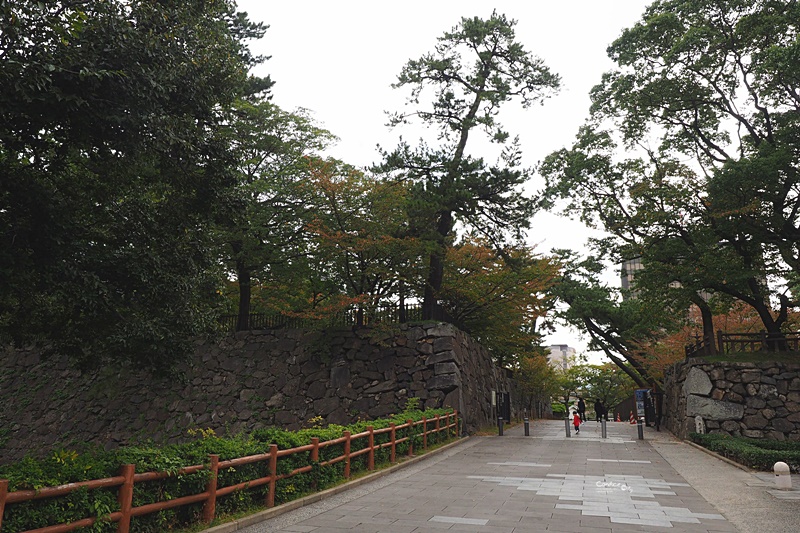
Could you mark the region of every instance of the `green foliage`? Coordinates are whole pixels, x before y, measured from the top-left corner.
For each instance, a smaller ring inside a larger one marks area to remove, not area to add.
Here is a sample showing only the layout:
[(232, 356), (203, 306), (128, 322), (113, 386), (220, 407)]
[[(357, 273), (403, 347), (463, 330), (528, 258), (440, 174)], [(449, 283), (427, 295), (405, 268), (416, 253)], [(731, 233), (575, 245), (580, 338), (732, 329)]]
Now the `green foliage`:
[(0, 344), (37, 342), (86, 366), (125, 361), (160, 370), (168, 370), (192, 349), (191, 338), (214, 329), (213, 305), (219, 273), (208, 230), (232, 183), (229, 141), (222, 133), (226, 111), (238, 96), (268, 89), (272, 82), (248, 77), (247, 70), (260, 60), (250, 54), (243, 40), (263, 35), (264, 28), (237, 14), (231, 0), (136, 2), (113, 0), (86, 2), (0, 2), (0, 45), (2, 49), (0, 115), (0, 272)]
[(734, 461), (738, 463), (757, 470), (771, 472), (776, 462), (787, 462), (792, 473), (800, 473), (800, 443), (793, 441), (779, 441), (767, 439), (753, 439), (741, 437), (732, 437), (726, 434), (714, 433), (704, 434), (690, 433), (689, 437), (691, 441)]
[(621, 369), (612, 363), (603, 365), (587, 365), (585, 369), (583, 394), (585, 398), (600, 399), (607, 409), (612, 409), (622, 401), (633, 397), (637, 384)]
[(536, 353), (541, 342), (541, 336), (536, 330), (537, 321), (546, 314), (550, 303), (546, 292), (557, 273), (557, 266), (553, 262), (534, 253), (533, 249), (523, 245), (506, 247), (500, 253), (493, 249), (490, 243), (476, 239), (466, 239), (447, 250), (445, 261), (445, 271), (448, 275), (441, 286), (440, 301), (459, 325), (463, 327), (477, 340), (490, 351), (494, 360), (500, 365), (510, 368), (519, 368), (523, 357)]
[[(408, 224), (415, 235), (431, 243), (427, 279), (424, 288), (425, 309), (431, 311), (442, 285), (445, 253), (455, 237), (456, 227), (460, 225), (486, 238), (500, 248), (511, 239), (520, 237), (529, 226), (534, 202), (521, 190), (530, 173), (520, 167), (520, 147), (517, 139), (509, 141), (509, 135), (497, 120), (500, 109), (507, 101), (516, 100), (526, 107), (545, 98), (559, 87), (560, 79), (516, 40), (514, 29), (516, 22), (494, 12), (488, 19), (462, 18), (459, 24), (440, 38), (433, 52), (406, 63), (393, 87), (410, 89), (409, 112), (390, 116), (390, 125), (400, 125), (418, 119), (438, 132), (437, 147), (428, 146), (423, 140), (416, 149), (403, 142), (391, 153), (385, 153), (381, 170), (393, 173), (398, 179), (412, 182)], [(480, 129), (490, 140), (502, 147), (497, 164), (491, 165), (467, 152), (467, 140)]]
[[(713, 333), (712, 314), (736, 301), (751, 307), (769, 333), (779, 333), (797, 302), (797, 274), (800, 269), (800, 251), (797, 244), (800, 177), (798, 99), (793, 83), (800, 65), (797, 42), (800, 11), (796, 3), (771, 0), (733, 0), (721, 3), (692, 0), (664, 0), (651, 3), (637, 22), (612, 43), (607, 52), (616, 65), (592, 91), (592, 115), (571, 149), (560, 150), (547, 157), (541, 169), (547, 181), (545, 205), (552, 206), (557, 198), (565, 211), (612, 236), (596, 243), (596, 255), (617, 261), (639, 257), (645, 270), (636, 272), (635, 294), (660, 306), (665, 329), (675, 323), (667, 315), (685, 316), (684, 310), (693, 304), (703, 309), (703, 333)], [(643, 347), (648, 339), (629, 336)]]
[[(354, 435), (372, 426), (377, 430), (428, 417), (428, 430), (434, 430), (436, 415), (443, 415), (448, 411), (441, 409), (420, 410), (418, 402), (411, 398), (402, 412), (389, 418), (343, 426), (314, 427), (293, 432), (275, 428), (264, 428), (247, 435), (219, 438), (210, 430), (197, 430), (198, 439), (186, 444), (160, 447), (148, 446), (132, 446), (109, 452), (98, 450), (81, 453), (62, 449), (43, 460), (25, 459), (17, 463), (0, 467), (0, 478), (9, 480), (9, 491), (34, 490), (70, 483), (117, 476), (121, 465), (136, 464), (136, 472), (170, 472), (166, 479), (135, 483), (133, 507), (204, 492), (210, 472), (204, 470), (191, 474), (178, 474), (182, 467), (209, 463), (209, 454), (219, 455), (220, 461), (267, 453), (273, 443), (281, 450), (308, 445), (315, 436), (321, 442), (338, 439), (348, 430)], [(83, 489), (65, 496), (7, 505), (3, 517), (3, 530), (12, 533), (97, 516), (94, 531), (116, 532), (116, 525), (102, 519), (117, 510), (116, 489)], [(280, 504), (343, 482), (344, 461), (325, 466), (320, 464), (344, 454), (344, 443), (320, 448), (319, 462), (313, 464), (310, 472), (279, 480), (276, 485), (275, 502)], [(198, 503), (135, 518), (132, 522), (132, 532), (158, 533), (199, 522), (203, 504)], [(234, 513), (263, 507), (268, 491), (268, 484), (234, 493), (217, 499), (217, 515)], [(218, 489), (269, 476), (268, 460), (235, 467), (221, 468), (218, 473)], [(278, 458), (277, 474), (287, 474), (310, 463), (310, 454), (294, 454)], [(406, 454), (412, 442), (416, 454), (422, 450), (422, 436), (396, 445), (397, 458)], [(368, 457), (364, 454), (351, 460), (351, 473), (367, 471)], [(454, 432), (442, 432), (427, 437), (429, 447), (455, 437)], [(391, 450), (387, 447), (375, 452), (376, 465), (388, 463)], [(352, 441), (351, 453), (366, 448), (367, 438)], [(389, 443), (391, 435), (387, 432), (375, 435), (376, 444)], [(411, 436), (412, 429), (397, 430), (397, 439)], [(421, 426), (416, 426), (414, 433), (421, 431)]]
[(649, 388), (648, 382), (651, 377), (638, 358), (642, 346), (655, 341), (674, 324), (675, 313), (653, 301), (637, 298), (621, 299), (619, 290), (609, 286), (602, 278), (601, 274), (605, 267), (599, 257), (580, 258), (575, 252), (567, 250), (557, 250), (562, 265), (561, 276), (552, 286), (550, 292), (552, 297), (565, 304), (555, 312), (558, 318), (588, 333), (591, 339), (590, 348), (600, 349), (623, 371), (641, 387)]

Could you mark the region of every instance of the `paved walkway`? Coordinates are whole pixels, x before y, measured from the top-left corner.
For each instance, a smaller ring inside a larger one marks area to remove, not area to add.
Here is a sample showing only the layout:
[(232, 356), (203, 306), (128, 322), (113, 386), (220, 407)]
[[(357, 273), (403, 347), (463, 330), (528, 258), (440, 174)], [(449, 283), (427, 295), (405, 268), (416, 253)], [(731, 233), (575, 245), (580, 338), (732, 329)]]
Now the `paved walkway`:
[(793, 492), (774, 490), (773, 475), (746, 472), (653, 428), (644, 428), (645, 440), (639, 440), (636, 425), (608, 422), (606, 439), (602, 439), (600, 424), (590, 420), (578, 434), (567, 438), (563, 421), (533, 421), (530, 436), (524, 438), (522, 425), (506, 430), (504, 436), (474, 437), (389, 475), (249, 527), (235, 529), (249, 533), (280, 532), (340, 532), (421, 533), (442, 531), (496, 533), (551, 532), (574, 533), (618, 533), (664, 531), (702, 533), (776, 533), (800, 531), (800, 477), (794, 476)]

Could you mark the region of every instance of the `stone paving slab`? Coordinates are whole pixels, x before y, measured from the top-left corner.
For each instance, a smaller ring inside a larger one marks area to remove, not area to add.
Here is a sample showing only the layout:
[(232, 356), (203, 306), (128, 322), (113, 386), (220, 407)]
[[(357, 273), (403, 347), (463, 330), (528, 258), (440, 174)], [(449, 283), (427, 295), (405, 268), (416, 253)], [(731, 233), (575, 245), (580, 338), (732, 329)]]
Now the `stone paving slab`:
[(602, 439), (600, 423), (586, 422), (579, 433), (567, 435), (564, 421), (533, 421), (529, 437), (523, 436), (521, 426), (506, 429), (504, 437), (473, 437), (458, 445), (379, 479), (302, 508), (238, 530), (247, 533), (283, 532), (306, 533), (346, 532), (373, 533), (477, 532), (498, 533), (560, 532), (565, 533), (620, 533), (666, 531), (686, 533), (778, 533), (800, 531), (800, 491), (775, 491), (769, 475), (745, 472), (665, 433), (644, 427), (645, 439), (639, 441), (636, 425), (607, 422), (607, 437)]

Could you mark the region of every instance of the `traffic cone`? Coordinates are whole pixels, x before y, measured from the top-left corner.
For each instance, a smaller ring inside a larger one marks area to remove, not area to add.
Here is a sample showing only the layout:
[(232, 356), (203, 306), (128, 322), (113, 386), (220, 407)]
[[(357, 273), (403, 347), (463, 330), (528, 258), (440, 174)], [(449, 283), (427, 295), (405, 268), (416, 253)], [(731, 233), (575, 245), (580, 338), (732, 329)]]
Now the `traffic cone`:
[(636, 424), (637, 422), (632, 411), (631, 410), (629, 420), (630, 424)]
[(616, 418), (616, 422), (621, 422), (621, 418), (619, 413), (617, 413)]

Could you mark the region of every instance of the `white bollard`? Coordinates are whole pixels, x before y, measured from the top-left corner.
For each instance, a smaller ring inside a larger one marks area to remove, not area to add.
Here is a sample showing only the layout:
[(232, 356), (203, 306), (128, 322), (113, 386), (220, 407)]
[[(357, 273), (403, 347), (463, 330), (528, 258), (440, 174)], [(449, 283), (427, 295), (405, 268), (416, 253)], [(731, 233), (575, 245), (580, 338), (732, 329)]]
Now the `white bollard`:
[(783, 462), (776, 462), (773, 467), (775, 475), (776, 488), (780, 490), (791, 490), (792, 485), (790, 469), (787, 463)]

